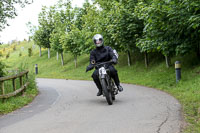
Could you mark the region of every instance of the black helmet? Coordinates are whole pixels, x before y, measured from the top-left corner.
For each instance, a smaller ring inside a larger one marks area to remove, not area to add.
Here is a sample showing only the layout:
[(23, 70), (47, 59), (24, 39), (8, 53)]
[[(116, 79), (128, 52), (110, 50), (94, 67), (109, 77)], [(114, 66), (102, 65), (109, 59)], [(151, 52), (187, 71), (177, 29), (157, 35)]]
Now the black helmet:
[(93, 41), (96, 47), (101, 47), (103, 45), (104, 41), (103, 40), (103, 36), (100, 34), (96, 34), (95, 36), (94, 34)]

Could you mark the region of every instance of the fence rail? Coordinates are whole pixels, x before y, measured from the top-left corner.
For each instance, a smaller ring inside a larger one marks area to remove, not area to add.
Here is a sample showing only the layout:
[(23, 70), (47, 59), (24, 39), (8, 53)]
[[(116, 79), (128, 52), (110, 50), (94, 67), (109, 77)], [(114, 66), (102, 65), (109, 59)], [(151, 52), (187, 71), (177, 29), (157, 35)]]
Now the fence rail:
[[(29, 83), (28, 81), (27, 83), (28, 79), (28, 72), (30, 71), (27, 71), (29, 70), (25, 71), (15, 75), (3, 77), (0, 78), (1, 88), (2, 94), (0, 95), (0, 99), (4, 99), (3, 100), (4, 103), (5, 99), (10, 97), (15, 96), (19, 93), (22, 92), (22, 94), (23, 94)], [(12, 92), (5, 94), (5, 89), (4, 82), (8, 80), (12, 80), (13, 92)], [(16, 86), (16, 82), (15, 82), (17, 78), (19, 78), (20, 86), (21, 87), (17, 89)], [(26, 83), (23, 84), (23, 76), (26, 76)]]

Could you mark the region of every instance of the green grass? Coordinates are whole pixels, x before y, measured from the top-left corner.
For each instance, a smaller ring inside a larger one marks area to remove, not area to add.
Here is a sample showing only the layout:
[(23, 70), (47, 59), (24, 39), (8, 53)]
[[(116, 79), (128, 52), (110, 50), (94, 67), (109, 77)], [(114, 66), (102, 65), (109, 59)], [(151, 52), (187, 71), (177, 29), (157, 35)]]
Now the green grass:
[(8, 99), (6, 99), (6, 100), (3, 104), (1, 101), (0, 106), (0, 115), (5, 114), (6, 114), (13, 111), (14, 110), (18, 109), (26, 105), (31, 102), (38, 93), (39, 92), (35, 89), (31, 89), (29, 88), (24, 94), (23, 96), (19, 95), (15, 96), (17, 97), (12, 97)]
[[(196, 59), (194, 55), (189, 55), (182, 57), (176, 57), (172, 59), (172, 63), (179, 59), (182, 63), (182, 77), (181, 81), (177, 84), (176, 82), (175, 71), (174, 66), (166, 68), (165, 64), (165, 60), (161, 58), (156, 59), (152, 59), (149, 68), (145, 68), (144, 64), (143, 57), (137, 55), (133, 59), (134, 64), (130, 67), (126, 66), (127, 62), (126, 55), (120, 54), (119, 64), (116, 66), (119, 75), (120, 81), (124, 83), (128, 83), (140, 85), (151, 87), (164, 91), (172, 95), (179, 100), (182, 105), (183, 109), (184, 118), (187, 123), (187, 127), (184, 132), (189, 133), (200, 133), (200, 69), (199, 60)], [(36, 77), (49, 78), (76, 79), (83, 80), (92, 80), (91, 75), (92, 71), (86, 73), (85, 70), (89, 62), (89, 55), (83, 55), (78, 58), (78, 67), (75, 69), (74, 64), (73, 56), (67, 53), (64, 54), (64, 59), (65, 65), (61, 66), (60, 57), (58, 61), (56, 59), (56, 53), (52, 51), (50, 60), (47, 57), (47, 50), (42, 50), (42, 57), (39, 57), (38, 48), (33, 49), (34, 53), (32, 57), (28, 57), (28, 50), (32, 43), (29, 44), (23, 43), (19, 46), (17, 46), (17, 50), (10, 54), (10, 56), (8, 59), (4, 59), (4, 62), (12, 69), (19, 67), (22, 61), (26, 64), (30, 71), (34, 72), (35, 64), (38, 64), (39, 73)], [(25, 48), (22, 52), (22, 56), (19, 58), (19, 51), (22, 46)]]
[[(2, 99), (0, 99), (0, 115), (5, 114), (6, 114), (13, 111), (14, 110), (18, 109), (26, 105), (32, 101), (38, 93), (38, 92), (35, 81), (35, 75), (33, 72), (29, 72), (28, 78), (29, 76), (28, 82), (30, 82), (26, 91), (22, 96), (20, 92), (17, 96), (6, 99), (4, 103)], [(24, 42), (22, 45), (17, 45), (17, 50), (13, 51), (12, 52), (9, 58), (7, 60), (5, 57), (1, 57), (3, 61), (9, 64), (11, 61), (14, 62), (18, 60), (14, 60), (19, 57), (18, 55), (21, 48), (21, 46), (26, 47)], [(5, 93), (7, 94), (13, 92), (12, 80), (8, 80), (4, 82)], [(20, 72), (26, 69), (27, 68), (25, 63), (22, 61), (23, 62), (18, 62), (18, 67), (16, 67), (18, 72)], [(20, 88), (19, 79), (18, 77), (15, 81), (16, 83), (16, 88), (18, 89)], [(14, 72), (6, 73), (6, 76), (13, 75), (17, 74), (16, 73), (16, 71)], [(14, 63), (13, 66), (8, 66), (7, 65), (8, 69), (13, 70), (13, 69), (14, 68), (12, 67), (16, 65)], [(26, 82), (26, 78), (24, 76), (23, 79), (24, 83)], [(0, 88), (0, 96), (2, 93)], [(7, 52), (6, 50), (5, 52)]]
[[(26, 81), (29, 82), (28, 88), (27, 88), (23, 95), (20, 92), (18, 95), (7, 99), (3, 102), (3, 101), (1, 98), (0, 103), (0, 115), (5, 114), (6, 114), (13, 111), (14, 110), (18, 109), (26, 105), (31, 102), (38, 93), (38, 91), (36, 87), (35, 79), (35, 75), (33, 73), (29, 73), (29, 79), (27, 80), (25, 80), (25, 77), (23, 77), (24, 84)], [(13, 88), (11, 79), (4, 82), (5, 91), (5, 95), (6, 94), (13, 92), (12, 88)], [(20, 88), (19, 79), (18, 77), (15, 81), (16, 83), (16, 88), (18, 89)], [(2, 94), (1, 90), (0, 89), (0, 94)]]

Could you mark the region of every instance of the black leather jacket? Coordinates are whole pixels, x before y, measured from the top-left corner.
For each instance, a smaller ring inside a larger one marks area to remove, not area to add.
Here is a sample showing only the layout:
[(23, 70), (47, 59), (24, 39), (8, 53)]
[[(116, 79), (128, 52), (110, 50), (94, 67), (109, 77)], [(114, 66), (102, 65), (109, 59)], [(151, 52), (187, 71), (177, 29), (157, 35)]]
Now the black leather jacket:
[(90, 52), (90, 63), (91, 65), (95, 63), (99, 63), (109, 61), (113, 59), (116, 59), (117, 61), (117, 58), (113, 52), (113, 49), (111, 47), (107, 46), (100, 46), (102, 47), (98, 47)]

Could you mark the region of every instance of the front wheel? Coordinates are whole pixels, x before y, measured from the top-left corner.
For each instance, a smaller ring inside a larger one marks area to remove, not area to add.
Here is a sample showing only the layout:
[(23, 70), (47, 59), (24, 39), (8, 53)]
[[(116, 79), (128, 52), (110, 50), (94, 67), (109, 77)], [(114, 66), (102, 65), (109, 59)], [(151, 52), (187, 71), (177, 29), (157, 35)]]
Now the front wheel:
[(111, 93), (108, 89), (107, 87), (108, 87), (107, 83), (104, 78), (103, 80), (102, 78), (102, 88), (106, 98), (108, 104), (111, 105), (113, 104), (112, 94)]
[(112, 98), (112, 100), (115, 100), (115, 95), (113, 93)]

